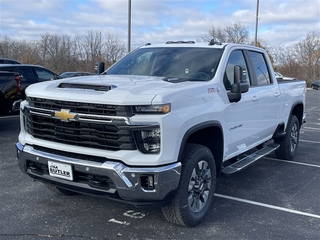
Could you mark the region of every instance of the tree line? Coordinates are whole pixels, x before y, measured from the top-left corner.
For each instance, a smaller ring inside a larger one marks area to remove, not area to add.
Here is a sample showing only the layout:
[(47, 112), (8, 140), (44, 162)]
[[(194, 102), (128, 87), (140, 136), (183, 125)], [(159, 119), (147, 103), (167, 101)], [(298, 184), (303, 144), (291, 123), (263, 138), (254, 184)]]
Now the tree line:
[(107, 67), (115, 62), (126, 53), (126, 48), (124, 43), (115, 35), (110, 32), (89, 31), (85, 34), (79, 34), (74, 37), (67, 35), (60, 35), (47, 33), (41, 36), (39, 41), (14, 40), (7, 36), (0, 37), (0, 57), (12, 58), (18, 60), (23, 63), (41, 65), (59, 74), (68, 71), (79, 71), (94, 72), (94, 64), (99, 61), (104, 61)]
[[(84, 71), (93, 72), (95, 63), (99, 61), (105, 62), (105, 66), (108, 67), (125, 55), (126, 51), (125, 43), (119, 39), (120, 38), (111, 32), (89, 31), (85, 34), (78, 34), (74, 37), (67, 35), (62, 35), (46, 33), (40, 36), (40, 41), (14, 40), (7, 36), (0, 36), (0, 57), (3, 57), (16, 59), (24, 63), (41, 65), (59, 74), (66, 71)], [(240, 23), (234, 23), (234, 24), (223, 28), (213, 26), (209, 29), (207, 34), (201, 35), (197, 41), (208, 41), (212, 39), (221, 42), (229, 42), (256, 45), (265, 49), (268, 53), (272, 62), (274, 69), (285, 76), (306, 80), (308, 87), (315, 80), (320, 78), (320, 32), (309, 32), (302, 41), (291, 45), (271, 45), (259, 38), (257, 42), (254, 42), (247, 29)]]

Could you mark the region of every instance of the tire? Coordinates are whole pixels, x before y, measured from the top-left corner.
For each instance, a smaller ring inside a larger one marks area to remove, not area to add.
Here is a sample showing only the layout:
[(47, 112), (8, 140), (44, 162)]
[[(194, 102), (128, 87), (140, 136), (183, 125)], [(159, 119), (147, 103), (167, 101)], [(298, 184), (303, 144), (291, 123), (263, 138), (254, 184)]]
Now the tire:
[(168, 205), (162, 208), (162, 212), (164, 216), (169, 222), (188, 227), (198, 224), (206, 215), (212, 205), (216, 182), (216, 168), (214, 158), (210, 150), (205, 146), (194, 144), (187, 144), (183, 155), (181, 176), (179, 185), (177, 191), (174, 196), (172, 202)]
[(77, 193), (71, 191), (58, 187), (55, 186), (50, 184), (44, 183), (45, 186), (51, 191), (60, 195), (64, 195), (68, 196), (77, 195)]
[(295, 155), (297, 151), (299, 141), (300, 131), (300, 124), (298, 118), (294, 115), (292, 115), (289, 120), (288, 125), (286, 129), (286, 135), (283, 137), (279, 139), (275, 139), (275, 143), (281, 144), (280, 145), (280, 147), (276, 150), (275, 155), (276, 153), (277, 158), (287, 160), (292, 160)]

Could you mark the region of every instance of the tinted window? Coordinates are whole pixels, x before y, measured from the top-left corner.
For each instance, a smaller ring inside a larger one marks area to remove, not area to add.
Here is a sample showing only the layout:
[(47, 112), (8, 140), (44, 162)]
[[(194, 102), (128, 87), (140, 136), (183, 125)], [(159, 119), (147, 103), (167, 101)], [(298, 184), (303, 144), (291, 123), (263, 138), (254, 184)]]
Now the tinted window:
[(264, 58), (264, 55), (261, 53), (249, 51), (249, 54), (252, 60), (255, 72), (257, 79), (258, 85), (270, 84), (271, 82), (270, 78), (269, 73), (266, 62)]
[[(230, 54), (225, 72), (224, 77), (224, 84), (226, 89), (229, 90), (231, 89), (231, 86), (234, 82), (234, 66), (238, 65), (247, 70), (247, 65), (242, 51), (241, 50), (237, 50), (235, 51), (234, 51)], [(250, 81), (249, 74), (246, 74), (246, 80), (250, 86)]]
[(33, 72), (31, 68), (32, 67), (16, 67), (15, 70), (15, 72), (18, 72), (21, 78), (28, 79), (35, 79), (34, 73)]
[(21, 64), (19, 62), (11, 60), (4, 60), (4, 63), (13, 64)]
[(22, 64), (19, 62), (14, 60), (8, 59), (0, 59), (0, 64)]
[(160, 77), (175, 78), (187, 80), (208, 80), (212, 79), (215, 73), (217, 65), (220, 60), (222, 49), (194, 48), (181, 48), (167, 47), (165, 48), (142, 48), (132, 52), (118, 62), (104, 74), (131, 75), (160, 76)]
[(36, 74), (37, 74), (39, 79), (44, 80), (48, 80), (55, 79), (55, 74), (45, 69), (37, 67), (34, 68), (35, 72), (36, 70)]
[(4, 67), (0, 66), (0, 71), (5, 71), (14, 72), (15, 67)]

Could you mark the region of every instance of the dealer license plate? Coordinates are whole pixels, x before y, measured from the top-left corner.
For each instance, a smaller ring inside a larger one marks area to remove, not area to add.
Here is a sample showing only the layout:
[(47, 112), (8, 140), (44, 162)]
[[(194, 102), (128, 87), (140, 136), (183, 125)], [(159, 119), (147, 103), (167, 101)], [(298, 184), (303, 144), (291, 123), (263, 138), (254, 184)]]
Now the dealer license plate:
[(61, 163), (50, 161), (48, 161), (49, 175), (55, 177), (65, 179), (72, 181), (73, 179), (73, 177), (72, 168), (70, 164)]

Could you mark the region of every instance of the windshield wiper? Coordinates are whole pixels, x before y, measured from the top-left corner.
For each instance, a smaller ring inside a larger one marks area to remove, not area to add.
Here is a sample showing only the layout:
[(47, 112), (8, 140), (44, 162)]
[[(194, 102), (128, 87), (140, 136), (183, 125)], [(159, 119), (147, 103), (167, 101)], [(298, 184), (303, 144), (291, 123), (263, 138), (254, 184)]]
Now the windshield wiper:
[(189, 80), (184, 78), (184, 79), (178, 77), (167, 77), (163, 78), (163, 80), (168, 82), (177, 83), (187, 81)]

